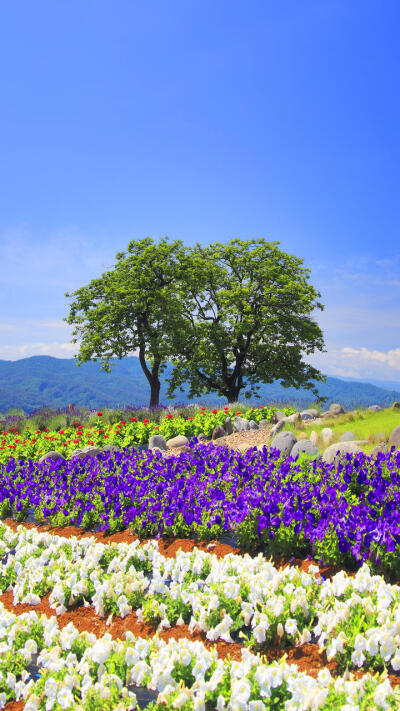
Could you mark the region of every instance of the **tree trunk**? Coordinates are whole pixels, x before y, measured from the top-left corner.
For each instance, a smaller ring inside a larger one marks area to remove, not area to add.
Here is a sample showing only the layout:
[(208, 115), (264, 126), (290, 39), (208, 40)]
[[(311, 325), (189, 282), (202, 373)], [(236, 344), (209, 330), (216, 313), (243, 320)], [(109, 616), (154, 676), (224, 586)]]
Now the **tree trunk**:
[(154, 407), (159, 405), (159, 404), (160, 382), (158, 376), (150, 383), (151, 390), (150, 403), (149, 407)]
[(150, 398), (150, 402), (149, 407), (156, 407), (159, 403), (160, 384), (159, 375), (159, 368), (162, 360), (156, 359), (154, 360), (154, 364), (151, 371), (149, 369), (146, 362), (145, 357), (145, 349), (143, 345), (139, 349), (139, 360), (143, 371), (150, 385), (151, 391)]
[(231, 386), (228, 391), (227, 394), (228, 403), (230, 404), (238, 401), (239, 395), (241, 388), (240, 386)]

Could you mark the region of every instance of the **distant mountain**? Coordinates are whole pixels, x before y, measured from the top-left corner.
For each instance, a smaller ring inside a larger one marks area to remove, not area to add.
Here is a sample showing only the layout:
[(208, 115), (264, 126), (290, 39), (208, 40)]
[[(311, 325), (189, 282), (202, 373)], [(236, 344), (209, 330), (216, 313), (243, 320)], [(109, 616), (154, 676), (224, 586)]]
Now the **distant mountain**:
[(358, 379), (342, 375), (340, 379), (353, 382), (360, 382), (372, 384), (378, 387), (391, 391), (395, 391), (400, 392), (400, 381), (393, 381), (374, 379), (368, 378)]
[[(61, 359), (48, 356), (33, 356), (15, 361), (0, 360), (0, 413), (4, 414), (15, 408), (23, 409), (27, 413), (44, 406), (55, 408), (64, 407), (70, 403), (94, 409), (100, 408), (149, 405), (149, 387), (137, 357), (133, 356), (114, 361), (110, 374), (100, 370), (100, 363), (90, 362), (77, 366), (75, 359)], [(326, 408), (333, 402), (339, 402), (347, 409), (375, 404), (385, 407), (400, 399), (400, 389), (392, 390), (364, 382), (328, 376), (326, 383), (318, 384), (320, 396), (327, 396)], [(305, 389), (284, 388), (277, 381), (266, 385), (260, 384), (260, 399), (253, 397), (250, 404), (287, 403), (303, 408), (316, 401), (314, 395)], [(168, 385), (165, 381), (172, 369), (168, 365), (161, 388), (160, 403), (165, 404), (171, 403), (182, 404), (188, 402), (188, 390), (176, 392), (175, 400), (167, 400), (166, 393)], [(211, 394), (195, 400), (209, 406), (225, 404), (226, 400)], [(244, 402), (244, 394), (240, 399)]]

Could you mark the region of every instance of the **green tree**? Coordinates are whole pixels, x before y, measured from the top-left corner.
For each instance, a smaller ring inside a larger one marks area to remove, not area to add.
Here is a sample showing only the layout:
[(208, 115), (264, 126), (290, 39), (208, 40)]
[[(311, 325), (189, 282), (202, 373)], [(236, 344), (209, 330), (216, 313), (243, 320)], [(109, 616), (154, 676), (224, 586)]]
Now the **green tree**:
[(313, 300), (321, 294), (306, 282), (310, 271), (301, 267), (303, 260), (280, 251), (276, 246), (279, 242), (269, 243), (262, 239), (244, 241), (236, 239), (226, 245), (218, 243), (203, 247), (197, 244), (186, 257), (186, 310), (175, 333), (172, 362), (174, 366), (169, 382), (168, 396), (173, 397), (173, 391), (187, 382), (190, 386), (189, 398), (213, 391), (233, 402), (237, 401), (241, 390), (246, 387), (245, 396), (248, 398), (259, 389), (257, 382), (269, 383), (279, 379), (284, 387), (296, 386), (311, 389), (318, 397), (318, 391), (309, 380), (327, 381), (319, 371), (302, 361), (302, 350), (309, 354), (324, 347), (323, 336), (318, 324), (308, 316), (314, 308), (324, 309), (322, 304)]
[(79, 365), (86, 361), (101, 359), (101, 370), (110, 372), (110, 363), (115, 356), (119, 359), (137, 350), (141, 366), (150, 386), (150, 407), (159, 404), (160, 375), (164, 370), (171, 353), (171, 335), (178, 326), (184, 308), (182, 291), (179, 287), (180, 274), (184, 265), (185, 248), (179, 240), (170, 244), (166, 236), (156, 245), (151, 238), (129, 242), (127, 253), (121, 252), (116, 255), (117, 262), (113, 270), (103, 273), (101, 277), (93, 280), (87, 285), (66, 296), (74, 299), (70, 305), (70, 314), (63, 320), (74, 326), (72, 342), (77, 343), (80, 336), (79, 352), (75, 356)]

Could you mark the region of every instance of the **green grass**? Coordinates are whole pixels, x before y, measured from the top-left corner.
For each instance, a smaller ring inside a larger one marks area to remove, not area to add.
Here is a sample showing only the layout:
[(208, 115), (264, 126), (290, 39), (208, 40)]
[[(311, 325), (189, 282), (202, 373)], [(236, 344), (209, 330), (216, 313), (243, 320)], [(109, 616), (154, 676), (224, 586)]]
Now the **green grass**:
[(388, 408), (378, 412), (372, 412), (367, 409), (354, 411), (330, 418), (325, 418), (322, 425), (307, 424), (303, 423), (298, 427), (287, 422), (283, 429), (293, 431), (297, 439), (301, 432), (305, 432), (308, 439), (313, 429), (319, 436), (316, 446), (322, 453), (328, 445), (322, 441), (321, 433), (324, 428), (330, 428), (334, 431), (334, 436), (330, 443), (334, 443), (339, 442), (340, 436), (346, 432), (351, 432), (355, 435), (355, 440), (366, 440), (369, 442), (360, 446), (367, 455), (379, 442), (385, 442), (388, 444), (390, 434), (396, 427), (400, 425), (400, 410)]

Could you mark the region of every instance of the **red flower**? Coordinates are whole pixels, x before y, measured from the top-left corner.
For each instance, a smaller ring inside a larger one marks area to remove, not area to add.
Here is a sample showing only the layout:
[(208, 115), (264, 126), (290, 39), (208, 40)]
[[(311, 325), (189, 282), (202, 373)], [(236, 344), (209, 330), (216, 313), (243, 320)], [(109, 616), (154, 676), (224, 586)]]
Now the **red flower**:
[(100, 429), (99, 432), (100, 433), (104, 433), (104, 429)]
[(130, 418), (131, 422), (136, 422), (137, 420), (137, 418), (136, 417), (132, 417)]
[(27, 427), (26, 425), (26, 429), (29, 429), (30, 428), (29, 424)]
[(126, 424), (125, 421), (120, 421), (119, 425), (120, 424), (121, 425), (125, 425)]
[(97, 416), (101, 417), (103, 413), (101, 412), (97, 412)]
[(60, 434), (64, 434), (65, 430), (60, 430), (59, 432)]
[(48, 432), (50, 431), (49, 428), (46, 428), (45, 431)]
[(75, 443), (79, 443), (79, 439), (74, 439), (73, 442)]
[(243, 413), (239, 412), (236, 412), (236, 415), (240, 415)]
[(105, 438), (108, 438), (110, 436), (108, 435), (104, 435)]
[(10, 428), (11, 431), (15, 431), (15, 428), (13, 427)]
[(191, 417), (186, 418), (189, 420), (193, 420), (195, 418)]
[(214, 408), (212, 411), (212, 414), (216, 414), (218, 411), (219, 410)]
[(79, 426), (79, 422), (74, 422), (74, 424), (73, 422), (74, 426)]
[(149, 423), (149, 419), (144, 419), (143, 422), (143, 424), (148, 424)]
[(170, 419), (174, 416), (172, 414), (168, 414), (167, 413), (166, 418)]
[(37, 434), (41, 434), (41, 430), (37, 430), (36, 432)]

